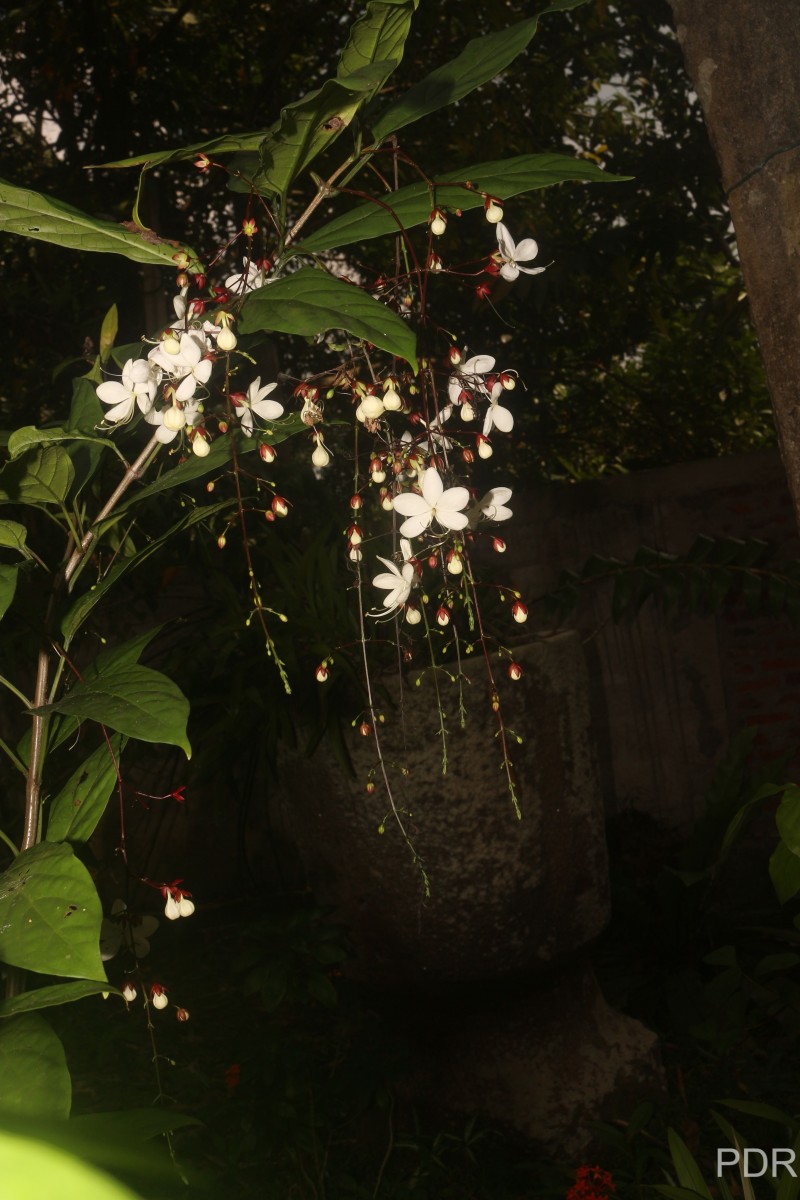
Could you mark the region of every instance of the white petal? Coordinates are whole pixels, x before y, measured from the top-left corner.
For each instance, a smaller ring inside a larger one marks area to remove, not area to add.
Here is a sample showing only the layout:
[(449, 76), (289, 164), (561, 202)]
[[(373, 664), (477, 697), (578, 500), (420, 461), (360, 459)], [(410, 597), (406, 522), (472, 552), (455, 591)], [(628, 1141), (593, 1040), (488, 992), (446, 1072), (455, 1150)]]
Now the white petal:
[(412, 558), (412, 548), (410, 543), (408, 540), (401, 538), (400, 545), (403, 558), (406, 563)]
[(405, 492), (394, 497), (393, 502), (393, 509), (404, 516), (416, 516), (426, 514), (430, 514), (431, 505), (421, 496), (416, 493), (410, 492)]
[(514, 262), (510, 262), (503, 265), (500, 270), (501, 277), (507, 281), (512, 282), (518, 278), (520, 268)]
[(498, 404), (493, 407), (493, 422), (496, 428), (503, 432), (508, 433), (513, 428), (514, 420), (512, 413), (507, 409)]
[(514, 257), (515, 245), (507, 229), (503, 223), (498, 223), (496, 228), (498, 244), (500, 251), (504, 257), (510, 259)]
[(463, 375), (478, 374), (484, 374), (492, 370), (495, 364), (495, 360), (492, 356), (485, 355), (477, 355), (468, 360), (461, 369)]
[(432, 512), (426, 507), (425, 512), (417, 515), (411, 516), (401, 525), (400, 530), (401, 535), (408, 538), (419, 536), (430, 524), (432, 517)]
[(112, 408), (104, 414), (104, 419), (108, 422), (112, 423), (127, 422), (130, 418), (132, 414), (134, 405), (134, 397), (131, 396), (126, 400)]
[(125, 401), (130, 401), (132, 406), (133, 398), (132, 391), (121, 383), (117, 381), (111, 380), (101, 384), (95, 389), (100, 400), (106, 404), (119, 404)]
[(184, 363), (193, 366), (199, 363), (203, 352), (197, 340), (190, 334), (183, 333), (180, 338), (180, 356)]
[(195, 366), (193, 373), (195, 379), (201, 383), (206, 383), (210, 377), (213, 367), (212, 361), (205, 359)]
[(467, 514), (458, 511), (446, 509), (442, 511), (437, 507), (436, 518), (437, 522), (444, 528), (452, 530), (459, 530), (464, 528), (468, 525), (469, 521)]
[(533, 260), (538, 254), (538, 244), (533, 238), (526, 238), (516, 245), (515, 251), (513, 256), (516, 262)]
[(193, 374), (189, 374), (182, 380), (175, 393), (176, 399), (182, 402), (187, 400), (193, 396), (196, 390), (197, 384), (197, 380)]
[(155, 436), (158, 441), (163, 444), (167, 444), (173, 440), (174, 440), (177, 435), (177, 431), (170, 430), (162, 424), (156, 432)]
[(429, 468), (424, 473), (421, 482), (422, 497), (429, 507), (434, 507), (442, 495), (444, 490), (443, 484), (438, 472), (435, 468)]
[(268, 420), (273, 420), (277, 419), (283, 415), (284, 409), (282, 405), (276, 401), (268, 400), (254, 401), (251, 407), (254, 412), (263, 419)]
[(540, 273), (544, 273), (546, 269), (545, 267), (531, 268), (527, 268), (523, 266), (519, 266), (519, 270), (527, 274), (531, 275), (535, 275)]
[(436, 506), (437, 515), (444, 510), (445, 512), (463, 510), (469, 503), (470, 498), (468, 489), (462, 486), (458, 486), (446, 490), (441, 497)]

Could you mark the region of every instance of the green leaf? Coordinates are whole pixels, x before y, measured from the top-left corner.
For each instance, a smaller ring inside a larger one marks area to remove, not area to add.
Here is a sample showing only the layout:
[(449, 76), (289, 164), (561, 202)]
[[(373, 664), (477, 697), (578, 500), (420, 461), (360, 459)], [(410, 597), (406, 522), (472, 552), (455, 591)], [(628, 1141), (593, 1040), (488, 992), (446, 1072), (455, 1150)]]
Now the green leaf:
[(92, 720), (137, 740), (178, 746), (191, 758), (191, 748), (186, 735), (189, 705), (181, 690), (165, 675), (149, 668), (133, 664), (117, 664), (94, 678), (85, 677), (57, 702), (32, 711), (43, 714), (54, 712), (76, 717), (79, 721)]
[(229, 507), (235, 501), (227, 499), (216, 504), (192, 509), (158, 538), (146, 543), (135, 555), (118, 559), (99, 581), (75, 601), (62, 618), (61, 629), (66, 649), (93, 609), (122, 576), (134, 569), (159, 550), (175, 535)]
[(700, 1168), (683, 1140), (673, 1129), (668, 1128), (668, 1145), (680, 1186), (685, 1189), (712, 1200), (711, 1193), (703, 1178)]
[(74, 470), (69, 456), (62, 446), (54, 445), (43, 445), (6, 464), (0, 472), (0, 503), (43, 504), (63, 504), (74, 478)]
[(387, 62), (375, 62), (344, 77), (331, 79), (320, 88), (282, 109), (280, 120), (267, 135), (260, 147), (260, 168), (252, 182), (260, 190), (284, 196), (295, 177), (344, 132), (364, 104), (375, 95), (394, 69), (394, 64)]
[[(601, 183), (625, 182), (631, 177), (612, 175), (592, 163), (562, 155), (549, 154), (525, 155), (463, 167), (437, 176), (434, 191), (423, 182), (408, 185), (382, 199), (382, 204), (390, 206), (391, 212), (376, 203), (361, 204), (325, 225), (294, 247), (297, 252), (316, 253), (381, 236), (397, 234), (400, 228), (409, 229), (428, 221), (434, 200), (438, 207), (467, 210), (483, 206), (485, 193), (504, 199), (526, 192), (570, 181)], [(472, 184), (471, 190), (462, 186), (467, 182)]]
[(19, 567), (14, 566), (0, 565), (0, 620), (5, 614), (13, 600), (16, 588)]
[[(210, 474), (222, 472), (231, 461), (231, 436), (235, 439), (237, 457), (254, 452), (258, 449), (261, 436), (248, 437), (240, 432), (215, 438), (205, 459), (193, 454), (184, 462), (175, 467), (167, 467), (161, 476), (152, 483), (132, 492), (127, 499), (115, 509), (113, 518), (99, 527), (100, 532), (132, 508), (145, 500), (183, 486)], [(274, 445), (307, 429), (297, 413), (288, 417), (268, 425), (262, 436)]]
[(65, 203), (0, 180), (0, 230), (56, 244), (66, 248), (84, 251), (115, 253), (137, 262), (167, 266), (175, 270), (175, 255), (183, 251), (191, 259), (195, 270), (203, 269), (193, 252), (180, 244), (164, 241), (148, 231), (130, 232), (120, 224), (94, 218)]
[(785, 903), (800, 891), (800, 858), (793, 853), (782, 840), (771, 856), (769, 862), (769, 872), (775, 891), (780, 903)]
[(99, 940), (102, 917), (101, 905), (89, 873), (68, 845), (42, 843), (20, 854), (0, 877), (0, 961), (39, 973), (103, 981), (105, 974), (99, 952)]
[(118, 780), (115, 762), (119, 762), (122, 746), (122, 738), (111, 737), (111, 748), (104, 742), (89, 756), (73, 774), (65, 786), (50, 804), (46, 829), (47, 842), (68, 841), (86, 841), (94, 831), (107, 806), (109, 799)]
[(372, 125), (371, 132), (376, 142), (431, 113), (457, 101), (498, 75), (527, 47), (537, 30), (540, 17), (552, 12), (566, 11), (584, 5), (589, 0), (557, 0), (534, 17), (517, 23), (505, 29), (471, 40), (455, 59), (430, 73), (398, 100), (386, 108)]
[(776, 824), (781, 837), (789, 850), (795, 855), (800, 855), (800, 788), (795, 784), (789, 784), (785, 789), (783, 797), (776, 814)]
[(71, 432), (93, 433), (97, 425), (102, 421), (104, 413), (103, 407), (97, 395), (95, 385), (85, 377), (73, 380), (71, 404), (67, 429)]
[(199, 153), (204, 153), (211, 159), (241, 152), (256, 151), (270, 130), (261, 130), (242, 134), (228, 134), (193, 143), (187, 146), (169, 150), (148, 152), (120, 160), (116, 160), (95, 165), (96, 167), (106, 169), (122, 169), (140, 166), (150, 167), (195, 159)]
[(9, 999), (0, 1000), (0, 1018), (4, 1018), (76, 1001), (92, 995), (108, 992), (121, 995), (117, 988), (104, 981), (79, 980), (73, 982), (46, 986), (22, 993)]
[(67, 430), (60, 428), (39, 429), (33, 426), (16, 429), (9, 439), (8, 449), (12, 462), (33, 448), (63, 442), (88, 442), (101, 449), (111, 449), (127, 467), (126, 461), (116, 445), (110, 437), (103, 437), (78, 430)]
[(416, 340), (412, 328), (382, 303), (361, 288), (313, 268), (305, 268), (249, 294), (242, 308), (239, 327), (243, 333), (268, 330), (311, 336), (333, 329), (344, 329), (355, 336), (370, 342), (409, 363), (415, 372), (418, 368), (416, 357)]
[(774, 1106), (758, 1101), (730, 1100), (721, 1100), (720, 1103), (727, 1107), (743, 1113), (779, 1123), (794, 1132), (798, 1129), (798, 1123), (796, 1119), (784, 1111)]
[(15, 521), (2, 519), (0, 523), (0, 547), (17, 550), (22, 555), (27, 557), (28, 553), (26, 545), (27, 531), (23, 525)]
[[(71, 1082), (61, 1041), (41, 1017), (25, 1013), (0, 1024), (0, 1108), (5, 1113), (45, 1118), (68, 1117), (71, 1105)], [(3, 1170), (3, 1195), (7, 1195), (7, 1174)]]
[(4, 1200), (37, 1200), (41, 1197), (56, 1197), (60, 1200), (138, 1200), (136, 1194), (110, 1177), (88, 1166), (79, 1159), (30, 1136), (23, 1136), (0, 1131), (0, 1172), (2, 1172)]
[(118, 311), (116, 303), (111, 305), (103, 320), (100, 333), (99, 352), (100, 360), (105, 361), (112, 349), (118, 333), (119, 327)]

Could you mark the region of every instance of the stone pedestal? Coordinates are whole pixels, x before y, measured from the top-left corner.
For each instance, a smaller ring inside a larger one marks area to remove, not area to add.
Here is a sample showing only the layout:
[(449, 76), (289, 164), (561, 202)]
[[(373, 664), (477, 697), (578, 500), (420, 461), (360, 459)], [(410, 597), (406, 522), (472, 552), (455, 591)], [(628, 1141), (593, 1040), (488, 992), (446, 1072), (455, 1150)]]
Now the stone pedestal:
[(652, 1072), (654, 1037), (638, 1024), (608, 1009), (580, 953), (600, 932), (608, 919), (608, 880), (602, 804), (592, 745), (584, 660), (577, 634), (566, 633), (514, 650), (525, 674), (513, 683), (500, 662), (495, 669), (523, 818), (517, 819), (509, 796), (483, 662), (467, 657), (466, 720), (461, 726), (457, 690), (442, 671), (438, 673), (447, 734), (445, 773), (432, 672), (416, 683), (417, 671), (391, 685), (380, 737), (398, 809), (431, 885), (427, 898), (420, 869), (392, 818), (378, 771), (373, 794), (365, 786), (376, 764), (374, 741), (353, 730), (348, 746), (356, 773), (352, 780), (320, 752), (311, 760), (294, 756), (283, 773), (285, 816), (314, 892), (346, 922), (355, 947), (354, 976), (409, 998), (410, 1008), (428, 1007), (436, 1094), (448, 1107), (480, 1112), (556, 1149), (581, 1140), (569, 1132), (597, 1114), (622, 1079)]

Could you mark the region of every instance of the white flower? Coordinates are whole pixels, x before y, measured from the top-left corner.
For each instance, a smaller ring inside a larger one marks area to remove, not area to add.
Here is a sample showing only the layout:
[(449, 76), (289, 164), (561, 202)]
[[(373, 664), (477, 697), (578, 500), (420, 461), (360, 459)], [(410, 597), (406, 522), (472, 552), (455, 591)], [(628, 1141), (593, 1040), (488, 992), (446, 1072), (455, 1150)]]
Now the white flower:
[(167, 444), (173, 441), (182, 429), (190, 429), (197, 425), (202, 423), (202, 407), (199, 401), (191, 399), (180, 409), (176, 404), (159, 411), (152, 410), (145, 418), (149, 423), (158, 426), (155, 436), (160, 443)]
[(400, 569), (393, 561), (378, 556), (378, 560), (389, 569), (373, 578), (373, 586), (387, 591), (384, 601), (383, 613), (371, 615), (389, 615), (402, 608), (407, 601), (414, 583), (416, 571), (412, 559), (410, 542), (401, 537), (401, 549), (403, 556), (403, 565)]
[(502, 278), (510, 282), (516, 280), (520, 271), (533, 275), (544, 272), (545, 267), (532, 268), (521, 266), (520, 263), (534, 260), (538, 254), (538, 244), (534, 239), (528, 238), (522, 240), (519, 244), (515, 244), (508, 230), (503, 223), (498, 223), (497, 230), (498, 248), (503, 261), (500, 271)]
[(462, 511), (470, 501), (467, 488), (459, 486), (445, 490), (438, 472), (434, 467), (423, 471), (421, 482), (421, 495), (409, 492), (394, 497), (393, 509), (407, 518), (400, 527), (401, 535), (408, 538), (418, 536), (435, 520), (443, 529), (454, 530), (463, 529), (468, 523), (468, 516)]
[(469, 509), (469, 523), (471, 528), (475, 528), (482, 517), (488, 520), (497, 522), (509, 519), (513, 515), (511, 509), (506, 506), (507, 501), (511, 498), (512, 489), (505, 487), (497, 487), (491, 489)]
[(102, 403), (113, 406), (105, 415), (105, 420), (111, 423), (123, 423), (129, 421), (137, 405), (145, 415), (152, 409), (160, 376), (158, 368), (146, 360), (136, 360), (128, 359), (123, 368), (121, 381), (109, 380), (99, 385), (96, 389), (98, 397)]
[[(136, 958), (144, 958), (150, 951), (149, 938), (159, 926), (159, 921), (151, 916), (139, 917), (127, 914), (126, 904), (120, 899), (113, 901), (110, 917), (102, 920), (100, 940), (101, 961), (108, 961), (117, 954), (124, 942), (127, 946), (130, 940)], [(127, 937), (125, 929), (126, 923), (128, 932)]]
[(160, 344), (150, 351), (148, 358), (173, 379), (182, 379), (175, 392), (176, 400), (183, 401), (193, 396), (198, 384), (205, 384), (211, 375), (212, 363), (210, 359), (204, 357), (209, 348), (207, 340), (201, 333), (181, 333), (179, 340), (179, 348), (177, 353), (172, 354), (165, 350)]
[(276, 401), (266, 399), (277, 386), (277, 381), (263, 386), (259, 375), (250, 385), (244, 400), (239, 399), (234, 401), (235, 409), (235, 414), (240, 421), (241, 427), (247, 436), (252, 436), (254, 427), (253, 414), (267, 421), (275, 420), (283, 415), (284, 410), (282, 405)]
[(255, 290), (265, 285), (267, 281), (267, 275), (263, 268), (258, 267), (254, 261), (245, 259), (243, 263), (243, 271), (228, 277), (225, 281), (225, 287), (230, 291), (245, 293)]
[(495, 363), (495, 359), (487, 355), (476, 355), (465, 362), (456, 373), (451, 376), (448, 382), (448, 392), (450, 400), (454, 405), (460, 403), (461, 392), (468, 391), (486, 393), (481, 376), (493, 370)]
[(492, 388), (490, 396), (490, 404), (484, 419), (483, 432), (484, 437), (488, 436), (492, 428), (495, 427), (502, 432), (509, 433), (513, 427), (514, 421), (512, 413), (498, 402), (503, 393), (504, 389), (498, 381)]

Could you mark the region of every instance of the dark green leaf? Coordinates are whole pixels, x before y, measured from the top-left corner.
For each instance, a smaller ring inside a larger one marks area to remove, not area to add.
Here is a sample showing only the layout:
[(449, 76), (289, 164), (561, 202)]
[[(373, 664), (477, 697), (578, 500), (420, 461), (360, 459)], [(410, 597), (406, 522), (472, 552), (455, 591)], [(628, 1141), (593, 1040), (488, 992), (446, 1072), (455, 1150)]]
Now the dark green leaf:
[(17, 429), (9, 438), (8, 451), (13, 462), (32, 448), (64, 442), (75, 443), (88, 442), (100, 449), (111, 449), (125, 463), (124, 457), (110, 437), (102, 437), (77, 430), (66, 430), (59, 428), (40, 429), (30, 426)]
[(74, 478), (74, 470), (69, 456), (62, 446), (54, 445), (43, 445), (8, 463), (0, 472), (0, 503), (63, 504)]
[(93, 433), (97, 425), (103, 420), (104, 409), (97, 395), (95, 385), (85, 377), (72, 381), (72, 395), (68, 426), (68, 430), (84, 433)]
[(115, 759), (119, 763), (123, 739), (117, 737), (111, 737), (111, 748), (104, 742), (83, 762), (49, 806), (45, 838), (50, 842), (65, 841), (86, 841), (94, 831), (105, 810), (112, 792), (118, 781)]
[(14, 520), (0, 520), (0, 548), (14, 549), (24, 556), (28, 556), (26, 544), (27, 532), (24, 526)]
[(41, 713), (56, 712), (75, 717), (80, 721), (93, 720), (130, 737), (150, 743), (158, 743), (179, 746), (190, 758), (191, 748), (186, 735), (189, 705), (181, 690), (165, 675), (146, 667), (129, 664), (113, 666), (92, 680), (86, 677), (57, 702), (34, 711)]
[(800, 858), (792, 852), (782, 840), (776, 848), (769, 861), (769, 872), (775, 891), (780, 903), (785, 903), (800, 891)]
[(781, 837), (789, 850), (795, 855), (800, 856), (800, 788), (795, 784), (789, 784), (785, 789), (784, 794), (776, 814), (776, 824)]
[(196, 270), (202, 269), (192, 251), (175, 243), (163, 241), (148, 231), (140, 233), (130, 232), (121, 225), (91, 217), (68, 204), (0, 180), (0, 230), (52, 243), (74, 250), (115, 253), (137, 262), (175, 267), (175, 256), (180, 252), (187, 254)]
[(376, 142), (429, 114), (455, 102), (502, 73), (527, 46), (535, 35), (540, 17), (548, 13), (569, 10), (584, 4), (589, 0), (557, 0), (536, 16), (499, 31), (471, 40), (455, 59), (432, 72), (402, 96), (400, 100), (388, 106), (372, 124), (371, 132)]
[(359, 287), (314, 268), (304, 268), (250, 294), (241, 310), (240, 328), (243, 333), (265, 330), (311, 336), (333, 329), (344, 329), (356, 337), (367, 341), (406, 361), (417, 371), (416, 340), (412, 328), (386, 306)]
[[(0, 1108), (4, 1113), (41, 1118), (68, 1117), (71, 1105), (71, 1082), (62, 1044), (50, 1027), (40, 1016), (24, 1014), (0, 1023)], [(8, 1183), (4, 1161), (3, 1186), (4, 1192)]]
[(147, 543), (134, 555), (118, 559), (100, 580), (74, 602), (60, 622), (66, 649), (95, 606), (123, 575), (136, 568), (177, 534), (229, 507), (234, 501), (226, 500), (216, 504), (192, 509), (158, 538)]
[(54, 1007), (105, 992), (109, 992), (120, 995), (118, 990), (105, 981), (78, 980), (70, 983), (51, 985), (24, 992), (10, 999), (0, 1000), (0, 1019), (50, 1007)]
[(42, 843), (20, 854), (0, 877), (0, 961), (39, 973), (103, 981), (105, 974), (99, 952), (99, 940), (102, 917), (101, 905), (91, 877), (68, 845)]
[(260, 148), (260, 168), (253, 180), (257, 188), (283, 196), (296, 176), (339, 136), (350, 124), (361, 106), (374, 96), (394, 69), (394, 63), (375, 62), (345, 77), (330, 79), (319, 89), (307, 94), (303, 99), (283, 108), (280, 120), (263, 141)]
[(705, 1182), (700, 1168), (683, 1140), (673, 1129), (668, 1128), (668, 1145), (680, 1186), (706, 1198), (712, 1200), (711, 1192)]
[[(113, 518), (99, 527), (101, 531), (144, 500), (190, 483), (213, 473), (220, 473), (226, 469), (231, 460), (231, 438), (234, 437), (237, 457), (258, 450), (260, 437), (248, 437), (240, 432), (215, 438), (205, 459), (193, 454), (184, 462), (174, 467), (167, 466), (160, 477), (150, 484), (130, 493), (127, 499), (115, 509)], [(270, 424), (262, 434), (273, 446), (306, 429), (297, 413)]]
[(0, 620), (4, 616), (13, 600), (16, 588), (19, 567), (14, 566), (0, 565)]
[[(630, 177), (611, 175), (592, 163), (558, 154), (528, 155), (467, 166), (436, 176), (435, 195), (425, 183), (414, 183), (386, 196), (382, 203), (389, 206), (391, 211), (374, 203), (361, 204), (317, 230), (295, 247), (298, 252), (316, 253), (389, 234), (397, 234), (400, 228), (409, 229), (428, 221), (434, 200), (439, 207), (466, 210), (483, 206), (485, 193), (504, 199), (526, 192), (569, 181), (613, 183), (625, 181)], [(472, 185), (471, 190), (463, 186), (468, 180)], [(461, 186), (452, 186), (456, 180)]]

